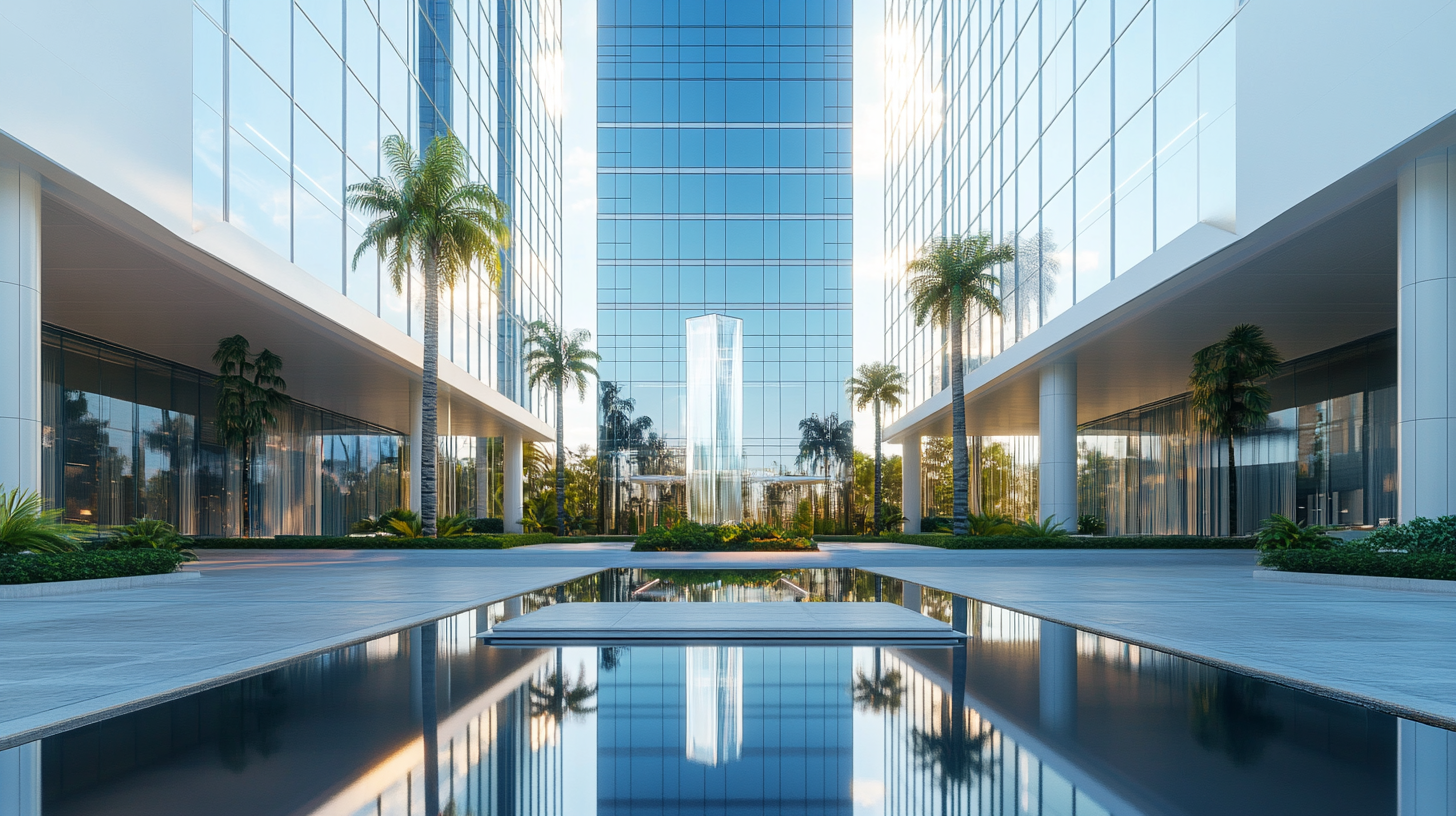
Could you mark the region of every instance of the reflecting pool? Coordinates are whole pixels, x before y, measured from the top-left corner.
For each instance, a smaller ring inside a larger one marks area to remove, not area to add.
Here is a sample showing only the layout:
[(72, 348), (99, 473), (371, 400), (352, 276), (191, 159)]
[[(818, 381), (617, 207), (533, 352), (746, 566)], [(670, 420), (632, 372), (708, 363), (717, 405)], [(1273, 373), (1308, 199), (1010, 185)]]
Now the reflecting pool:
[[(918, 649), (859, 646), (635, 646), (608, 648), (499, 648), (480, 644), (473, 635), (507, 613), (507, 604), (496, 604), (52, 737), (43, 742), (44, 814), (408, 816), (650, 814), (1066, 814), (1395, 814), (1398, 720), (1388, 715), (1263, 682), (972, 601), (925, 592), (920, 602), (928, 613), (959, 616), (970, 635), (962, 647)], [(904, 588), (866, 573), (832, 570), (781, 576), (667, 576), (615, 570), (527, 597), (521, 611), (572, 599), (708, 600), (715, 589), (746, 601), (899, 600)]]

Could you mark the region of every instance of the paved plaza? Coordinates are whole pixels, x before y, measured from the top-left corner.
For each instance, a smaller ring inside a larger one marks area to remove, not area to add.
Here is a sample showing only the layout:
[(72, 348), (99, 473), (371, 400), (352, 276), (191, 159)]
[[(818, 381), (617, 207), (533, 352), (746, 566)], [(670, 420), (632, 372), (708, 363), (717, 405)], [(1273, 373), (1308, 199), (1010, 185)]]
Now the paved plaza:
[(854, 567), (953, 592), (1092, 631), (1378, 707), (1433, 724), (1456, 727), (1456, 597), (1411, 592), (1254, 581), (1254, 553), (1246, 551), (951, 551), (900, 544), (826, 544), (820, 553), (631, 553), (625, 544), (542, 545), (505, 551), (202, 551), (201, 579), (168, 586), (9, 601), (0, 605), (7, 646), (0, 659), (0, 748), (269, 669), (287, 662), (614, 567), (746, 569)]

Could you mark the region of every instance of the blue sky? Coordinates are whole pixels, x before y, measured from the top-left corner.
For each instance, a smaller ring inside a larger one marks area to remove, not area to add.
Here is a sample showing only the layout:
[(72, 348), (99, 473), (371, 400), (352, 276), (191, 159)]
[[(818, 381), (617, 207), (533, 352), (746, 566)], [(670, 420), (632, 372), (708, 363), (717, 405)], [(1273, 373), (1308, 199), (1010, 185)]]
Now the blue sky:
[[(883, 143), (884, 98), (882, 85), (884, 0), (855, 0), (854, 119), (855, 304), (854, 355), (856, 365), (884, 358)], [(564, 81), (564, 166), (563, 170), (564, 322), (567, 327), (585, 327), (595, 332), (595, 190), (595, 51), (596, 0), (563, 0), (565, 70)], [(582, 404), (567, 396), (565, 437), (569, 448), (595, 443), (594, 408), (590, 400)], [(873, 439), (872, 417), (867, 413), (855, 416), (857, 447), (869, 452)], [(886, 453), (898, 452), (898, 446), (886, 446)]]

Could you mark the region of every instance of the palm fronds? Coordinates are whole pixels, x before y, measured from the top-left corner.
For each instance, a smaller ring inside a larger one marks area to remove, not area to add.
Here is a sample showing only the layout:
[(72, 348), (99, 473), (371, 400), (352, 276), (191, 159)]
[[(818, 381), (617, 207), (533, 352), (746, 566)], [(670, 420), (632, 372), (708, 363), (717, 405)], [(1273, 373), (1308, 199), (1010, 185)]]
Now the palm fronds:
[(45, 510), (43, 498), (37, 493), (19, 488), (6, 491), (0, 485), (0, 553), (13, 554), (25, 552), (40, 553), (70, 552), (79, 549), (78, 539), (84, 528), (61, 522), (61, 510)]

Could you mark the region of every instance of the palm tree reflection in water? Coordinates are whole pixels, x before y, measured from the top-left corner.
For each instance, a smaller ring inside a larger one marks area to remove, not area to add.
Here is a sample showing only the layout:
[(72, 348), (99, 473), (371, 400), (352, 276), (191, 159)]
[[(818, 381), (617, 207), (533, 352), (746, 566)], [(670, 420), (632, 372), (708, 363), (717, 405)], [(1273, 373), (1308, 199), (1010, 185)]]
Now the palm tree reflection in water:
[(912, 728), (912, 749), (922, 768), (933, 773), (941, 793), (941, 812), (946, 813), (952, 790), (958, 793), (981, 776), (986, 768), (985, 744), (990, 732), (978, 730), (976, 734), (968, 734), (965, 695), (967, 676), (967, 648), (962, 644), (953, 648), (952, 660), (953, 664), (950, 699), (942, 703), (939, 727), (933, 731)]
[(537, 733), (542, 741), (554, 739), (566, 717), (577, 717), (596, 712), (596, 707), (589, 704), (597, 694), (597, 687), (586, 682), (586, 666), (580, 666), (577, 679), (573, 681), (566, 678), (562, 662), (562, 649), (557, 649), (554, 671), (539, 684), (533, 680), (528, 683), (528, 691), (530, 699), (530, 715), (534, 722), (533, 732)]

